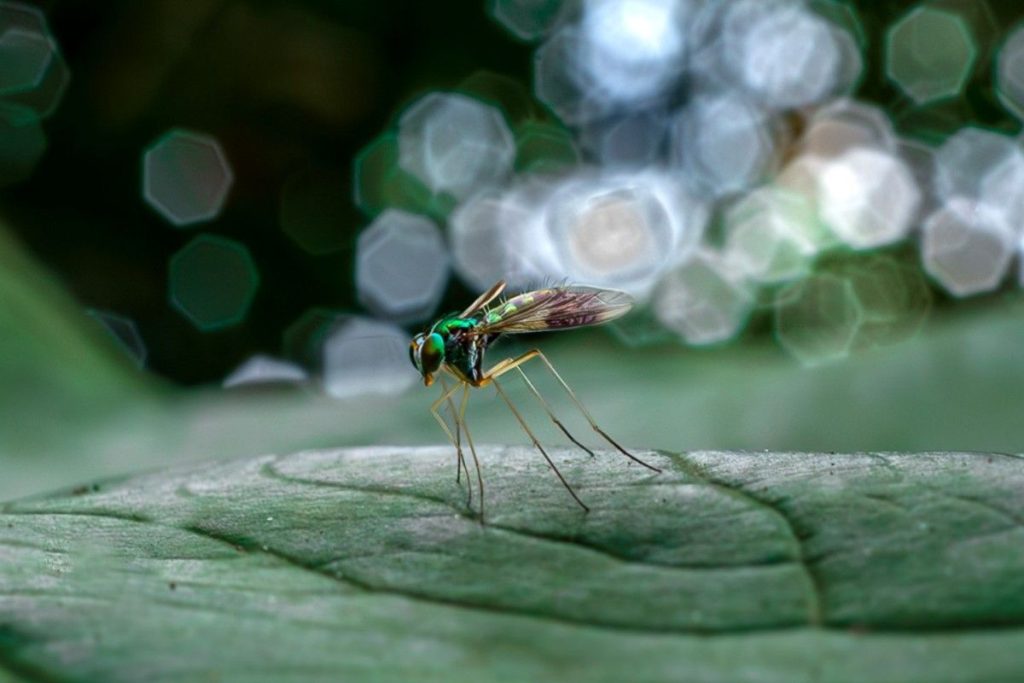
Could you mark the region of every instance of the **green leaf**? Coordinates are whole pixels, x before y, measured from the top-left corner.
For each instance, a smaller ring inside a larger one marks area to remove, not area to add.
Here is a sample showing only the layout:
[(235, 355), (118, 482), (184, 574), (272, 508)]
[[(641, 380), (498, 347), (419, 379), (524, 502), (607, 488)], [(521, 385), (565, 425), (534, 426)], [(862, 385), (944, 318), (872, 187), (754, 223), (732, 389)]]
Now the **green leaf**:
[(128, 405), (150, 397), (152, 385), (137, 372), (95, 321), (85, 315), (81, 306), (71, 299), (54, 277), (34, 260), (0, 222), (0, 331), (0, 412), (3, 416), (3, 446), (36, 443), (40, 432), (63, 429), (123, 410)]
[(592, 512), (577, 508), (535, 452), (526, 449), (482, 447), (488, 524), (482, 526), (465, 505), (450, 449), (371, 449), (306, 452), (168, 470), (5, 505), (0, 515), (0, 668), (18, 680), (133, 681), (277, 681), (300, 680), (405, 681), (846, 681), (855, 682), (1012, 681), (1024, 675), (1024, 461), (1014, 456), (977, 454), (821, 454), (722, 452), (645, 455), (666, 470), (658, 476), (613, 453), (551, 452)]

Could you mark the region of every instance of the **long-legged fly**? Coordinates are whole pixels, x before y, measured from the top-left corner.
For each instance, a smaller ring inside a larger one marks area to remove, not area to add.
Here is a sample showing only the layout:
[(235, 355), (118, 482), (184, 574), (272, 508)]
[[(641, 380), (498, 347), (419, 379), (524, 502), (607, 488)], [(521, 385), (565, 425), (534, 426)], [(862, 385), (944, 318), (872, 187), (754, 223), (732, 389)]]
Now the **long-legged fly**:
[[(600, 324), (623, 316), (633, 305), (633, 299), (624, 292), (585, 286), (559, 286), (522, 293), (507, 299), (496, 301), (505, 289), (505, 281), (499, 281), (460, 313), (443, 316), (426, 331), (416, 335), (410, 343), (410, 359), (429, 387), (437, 376), (441, 376), (442, 394), (431, 406), (432, 413), (457, 451), (457, 480), (465, 470), (470, 505), (472, 498), (472, 487), (462, 447), (462, 437), (464, 433), (474, 463), (479, 494), (481, 519), (484, 513), (484, 487), (478, 459), (465, 416), (470, 388), (494, 387), (571, 496), (585, 511), (589, 510), (563, 476), (497, 380), (508, 372), (516, 371), (555, 425), (575, 444), (592, 456), (593, 452), (574, 437), (556, 416), (548, 403), (521, 367), (530, 360), (538, 359), (564, 389), (596, 433), (629, 459), (655, 472), (662, 471), (632, 454), (613, 439), (598, 425), (579, 399), (540, 350), (534, 349), (515, 357), (504, 358), (485, 371), (483, 364), (486, 350), (502, 335), (561, 330)], [(449, 409), (454, 425), (454, 432), (440, 412), (445, 405)], [(445, 374), (456, 380), (452, 387), (444, 380)], [(458, 408), (452, 397), (461, 390)]]

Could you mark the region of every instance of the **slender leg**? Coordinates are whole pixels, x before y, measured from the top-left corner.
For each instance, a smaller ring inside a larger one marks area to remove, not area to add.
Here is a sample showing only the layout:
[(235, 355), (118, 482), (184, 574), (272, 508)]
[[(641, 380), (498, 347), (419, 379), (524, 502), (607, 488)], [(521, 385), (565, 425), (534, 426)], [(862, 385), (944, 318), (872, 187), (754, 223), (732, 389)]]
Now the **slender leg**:
[(660, 473), (660, 469), (647, 463), (628, 452), (602, 429), (598, 426), (596, 422), (569, 386), (561, 377), (542, 352), (537, 349), (533, 349), (513, 359), (506, 359), (498, 363), (484, 375), (478, 386), (484, 386), (504, 374), (535, 358), (540, 358), (551, 373), (568, 394), (594, 430), (621, 453), (630, 459), (648, 469)]
[[(451, 388), (444, 386), (442, 395), (431, 405), (430, 411), (434, 418), (440, 425), (457, 451), (457, 457), (464, 462), (464, 457), (461, 451), (460, 440), (455, 437), (448, 425), (439, 411), (440, 406), (446, 402), (451, 403), (451, 396), (462, 386), (469, 387), (461, 382), (456, 384)], [(467, 506), (471, 503), (472, 488), (468, 479), (468, 468), (467, 470), (467, 485), (468, 489)], [(458, 420), (456, 420), (457, 430), (459, 427)], [(453, 414), (457, 419), (457, 413), (453, 412)], [(455, 406), (452, 404), (453, 411)]]
[[(452, 421), (455, 425), (455, 440), (454, 444), (456, 448), (457, 456), (456, 472), (457, 472), (456, 482), (460, 484), (462, 471), (465, 470), (467, 475), (467, 483), (469, 475), (464, 456), (461, 447), (461, 423), (454, 402), (449, 394), (447, 402)], [(444, 393), (447, 393), (449, 388), (445, 377), (440, 377)], [(469, 487), (469, 495), (471, 501), (471, 487)]]
[[(480, 517), (481, 525), (484, 521), (484, 488), (481, 470), (478, 458), (468, 425), (465, 419), (465, 414), (470, 388), (469, 384), (463, 383), (463, 392), (458, 417), (462, 429), (465, 433), (474, 463), (477, 476), (480, 505)], [(471, 488), (468, 471), (467, 472), (467, 486)]]
[(536, 397), (555, 425), (564, 433), (566, 437), (576, 445), (588, 453), (592, 457), (594, 457), (594, 452), (575, 438), (554, 414), (550, 406), (524, 372), (521, 367), (516, 366), (516, 369), (531, 392)]
[(541, 453), (560, 481), (576, 502), (582, 507), (584, 511), (589, 512), (589, 509), (581, 500), (563, 476), (530, 429), (521, 414), (505, 393), (494, 376), (489, 375), (488, 378), (494, 385), (497, 391), (509, 407), (534, 445)]

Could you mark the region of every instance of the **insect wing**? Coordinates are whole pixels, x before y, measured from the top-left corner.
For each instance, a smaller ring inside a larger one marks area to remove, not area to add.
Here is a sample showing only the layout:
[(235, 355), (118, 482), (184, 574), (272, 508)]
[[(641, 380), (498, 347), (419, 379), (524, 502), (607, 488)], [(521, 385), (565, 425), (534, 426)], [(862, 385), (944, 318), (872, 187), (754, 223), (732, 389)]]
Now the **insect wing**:
[(468, 307), (458, 316), (461, 318), (466, 318), (472, 315), (486, 306), (503, 292), (507, 283), (503, 280), (499, 280), (488, 290), (482, 294)]
[(633, 304), (633, 298), (624, 292), (583, 286), (568, 286), (532, 291), (515, 296), (486, 312), (479, 328), (481, 333), (521, 333), (567, 329), (600, 324), (617, 318), (629, 311)]

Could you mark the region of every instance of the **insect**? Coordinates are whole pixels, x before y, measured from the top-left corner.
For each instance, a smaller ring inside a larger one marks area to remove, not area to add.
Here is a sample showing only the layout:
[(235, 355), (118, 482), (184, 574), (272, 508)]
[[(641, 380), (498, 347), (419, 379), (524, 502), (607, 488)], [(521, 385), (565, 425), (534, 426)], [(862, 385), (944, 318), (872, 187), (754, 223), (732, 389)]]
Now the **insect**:
[[(555, 415), (550, 406), (521, 367), (530, 360), (538, 359), (564, 389), (596, 433), (629, 459), (655, 472), (662, 471), (630, 453), (607, 434), (596, 422), (573, 391), (538, 348), (501, 360), (485, 371), (483, 367), (485, 352), (501, 335), (568, 329), (600, 324), (623, 316), (633, 305), (633, 299), (625, 292), (582, 286), (559, 286), (522, 293), (507, 299), (496, 301), (506, 287), (505, 281), (498, 281), (461, 313), (445, 315), (427, 330), (416, 335), (410, 343), (410, 359), (427, 386), (431, 386), (437, 376), (441, 378), (442, 390), (440, 397), (431, 405), (431, 413), (442, 427), (457, 452), (456, 472), (458, 482), (464, 470), (467, 478), (468, 495), (467, 506), (472, 504), (472, 488), (462, 446), (462, 437), (464, 433), (474, 463), (480, 500), (480, 519), (484, 514), (484, 488), (479, 462), (465, 416), (470, 388), (480, 388), (493, 385), (532, 442), (577, 504), (585, 511), (589, 510), (561, 473), (508, 396), (498, 379), (507, 373), (516, 371), (552, 421), (570, 441), (593, 456), (593, 452), (577, 440)], [(444, 405), (449, 409), (454, 425), (454, 432), (440, 412)], [(453, 397), (460, 389), (462, 393), (457, 409)], [(446, 374), (456, 381), (450, 388), (445, 378)]]

